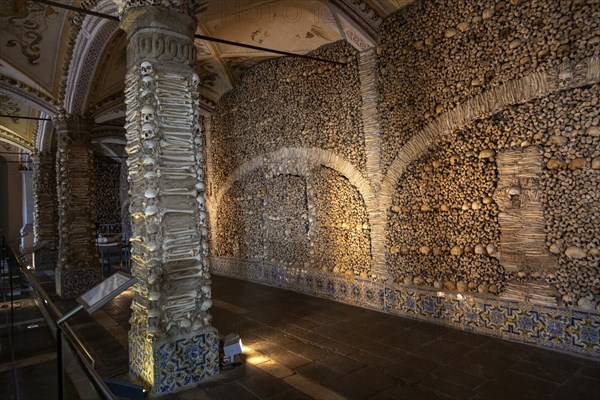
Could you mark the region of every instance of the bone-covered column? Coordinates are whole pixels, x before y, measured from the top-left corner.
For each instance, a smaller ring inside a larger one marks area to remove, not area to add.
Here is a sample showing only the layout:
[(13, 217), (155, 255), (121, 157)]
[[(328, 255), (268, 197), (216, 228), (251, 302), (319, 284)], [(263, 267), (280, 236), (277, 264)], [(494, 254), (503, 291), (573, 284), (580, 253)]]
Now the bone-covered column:
[(62, 298), (74, 298), (85, 292), (100, 281), (99, 264), (96, 243), (95, 215), (96, 211), (94, 170), (91, 146), (91, 122), (81, 117), (60, 115), (55, 121), (57, 136), (56, 170), (59, 224), (59, 255), (55, 278), (57, 294)]
[(53, 270), (56, 268), (58, 259), (58, 209), (56, 179), (55, 158), (54, 153), (46, 152), (43, 152), (32, 155), (33, 163), (33, 184), (34, 216), (33, 220), (34, 244), (33, 264), (36, 270)]
[[(163, 5), (130, 8), (122, 4), (122, 26), (128, 35), (128, 73), (126, 77), (126, 117), (130, 210), (132, 218), (132, 273), (140, 280), (133, 288), (131, 327), (129, 334), (130, 371), (140, 379), (151, 393), (162, 394), (196, 384), (201, 380), (219, 372), (218, 333), (210, 324), (211, 284), (208, 266), (208, 232), (204, 206), (203, 159), (198, 90), (198, 77), (191, 68), (195, 61), (193, 35), (196, 23), (190, 6), (170, 7), (170, 1), (152, 1)], [(180, 5), (187, 2), (173, 1)]]

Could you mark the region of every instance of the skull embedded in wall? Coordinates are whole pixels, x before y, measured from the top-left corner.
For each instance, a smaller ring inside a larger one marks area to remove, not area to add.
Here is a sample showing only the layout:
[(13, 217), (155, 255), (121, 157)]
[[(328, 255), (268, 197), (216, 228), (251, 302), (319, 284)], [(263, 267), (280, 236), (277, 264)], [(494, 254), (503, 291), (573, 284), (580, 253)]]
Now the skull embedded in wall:
[(145, 124), (153, 122), (155, 117), (154, 112), (155, 112), (154, 108), (148, 105), (144, 105), (141, 110), (142, 122)]
[(153, 125), (149, 123), (146, 123), (142, 125), (142, 130), (141, 128), (143, 138), (146, 140), (154, 139), (155, 135), (155, 129)]
[(192, 76), (192, 83), (194, 86), (194, 87), (198, 86), (200, 82), (200, 78), (199, 78), (198, 74), (194, 73)]
[(151, 63), (146, 61), (145, 61), (141, 63), (140, 68), (142, 75), (147, 76), (147, 75), (151, 75), (153, 72), (153, 67)]
[(142, 78), (142, 88), (147, 90), (148, 88), (149, 90), (154, 82), (154, 78), (150, 75), (147, 75)]

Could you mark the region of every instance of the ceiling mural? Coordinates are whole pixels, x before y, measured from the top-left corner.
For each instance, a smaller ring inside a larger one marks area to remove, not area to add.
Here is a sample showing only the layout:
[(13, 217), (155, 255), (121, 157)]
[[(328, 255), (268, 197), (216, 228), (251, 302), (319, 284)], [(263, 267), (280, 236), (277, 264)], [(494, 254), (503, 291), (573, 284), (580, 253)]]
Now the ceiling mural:
[[(62, 9), (24, 0), (1, 0), (0, 5), (0, 51), (2, 55), (3, 64), (8, 65), (16, 72), (27, 77), (35, 83), (35, 89), (53, 93), (57, 86), (54, 78), (57, 66), (62, 66), (62, 61), (57, 56), (60, 52), (62, 36), (68, 12)], [(74, 2), (67, 0), (62, 3), (69, 4)], [(10, 76), (18, 80), (20, 76)]]

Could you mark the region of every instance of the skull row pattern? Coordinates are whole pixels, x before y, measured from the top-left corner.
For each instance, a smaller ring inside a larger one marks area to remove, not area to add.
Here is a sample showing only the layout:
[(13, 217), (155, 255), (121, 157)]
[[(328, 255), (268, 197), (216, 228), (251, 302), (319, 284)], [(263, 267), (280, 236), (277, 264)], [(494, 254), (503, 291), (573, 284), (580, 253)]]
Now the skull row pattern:
[(132, 272), (140, 281), (134, 288), (133, 312), (131, 319), (132, 326), (143, 327), (154, 337), (173, 336), (189, 333), (210, 325), (211, 316), (207, 313), (212, 304), (207, 260), (208, 250), (206, 212), (204, 206), (204, 178), (198, 92), (197, 87), (199, 80), (197, 75), (157, 71), (151, 63), (145, 61), (131, 70), (126, 78), (126, 117), (129, 191), (132, 222)]

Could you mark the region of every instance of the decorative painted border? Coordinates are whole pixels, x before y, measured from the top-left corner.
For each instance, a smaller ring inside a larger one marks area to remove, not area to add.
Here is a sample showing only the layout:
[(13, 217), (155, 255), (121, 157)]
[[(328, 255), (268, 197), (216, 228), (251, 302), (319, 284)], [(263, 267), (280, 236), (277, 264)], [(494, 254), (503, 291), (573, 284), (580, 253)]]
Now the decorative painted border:
[(318, 271), (290, 268), (260, 261), (250, 261), (215, 256), (211, 260), (211, 273), (273, 286), (374, 310), (444, 325), (471, 332), (534, 345), (549, 349), (567, 352), (600, 360), (600, 314), (558, 307), (552, 307), (498, 299), (489, 295), (478, 295), (406, 286), (399, 286), (360, 278), (336, 276)]
[(212, 257), (211, 262), (211, 273), (222, 275), (291, 290), (336, 301), (355, 305), (383, 312), (384, 296), (384, 287), (382, 283), (365, 279), (357, 279), (349, 277), (337, 276), (322, 272), (282, 266), (266, 262), (242, 260), (224, 257)]

